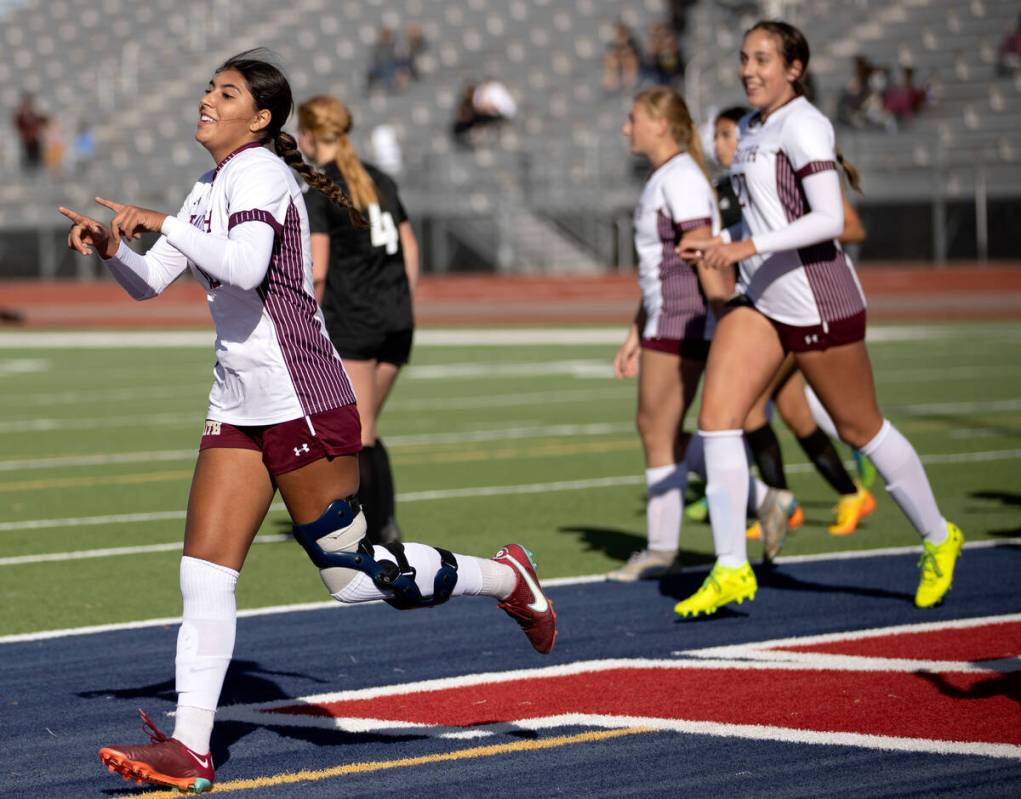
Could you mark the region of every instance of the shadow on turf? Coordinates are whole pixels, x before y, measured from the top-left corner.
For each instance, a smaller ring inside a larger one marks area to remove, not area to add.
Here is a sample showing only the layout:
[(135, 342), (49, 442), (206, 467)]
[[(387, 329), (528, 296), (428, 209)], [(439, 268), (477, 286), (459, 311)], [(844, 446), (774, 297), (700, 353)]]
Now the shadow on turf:
[[(981, 500), (992, 500), (1009, 509), (1016, 509), (1021, 510), (1021, 493), (1001, 491), (975, 491), (969, 493), (969, 497)], [(991, 536), (1007, 538), (1021, 536), (1021, 525), (1020, 527), (985, 531)], [(1001, 508), (991, 508), (987, 506), (978, 510), (978, 512), (997, 511)]]
[[(913, 602), (913, 594), (863, 586), (818, 582), (801, 579), (777, 566), (757, 563), (754, 568), (759, 588), (818, 593), (841, 593), (855, 596), (884, 599), (892, 599)], [(679, 599), (686, 598), (695, 592), (707, 575), (706, 571), (697, 570), (689, 571), (679, 571), (676, 562), (666, 576), (661, 579), (659, 589), (661, 595)], [(716, 618), (724, 615), (741, 616), (747, 615), (729, 606), (725, 606), (712, 617)], [(707, 563), (713, 563), (713, 558), (706, 558)]]
[(929, 683), (944, 695), (952, 698), (965, 700), (974, 699), (982, 700), (1003, 696), (1021, 705), (1021, 673), (1015, 672), (1008, 672), (976, 682), (965, 691), (946, 679), (945, 675), (925, 672), (918, 672), (916, 676)]

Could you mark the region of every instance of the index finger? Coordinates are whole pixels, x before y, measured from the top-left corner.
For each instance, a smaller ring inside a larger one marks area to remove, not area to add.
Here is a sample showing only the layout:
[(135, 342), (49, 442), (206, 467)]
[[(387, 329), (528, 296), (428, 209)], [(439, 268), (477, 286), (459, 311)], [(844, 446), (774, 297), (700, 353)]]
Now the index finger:
[(86, 220), (86, 217), (70, 209), (60, 206), (57, 211), (76, 224), (80, 223)]
[(122, 211), (126, 206), (123, 204), (97, 196), (95, 200), (98, 204), (102, 205), (118, 213)]

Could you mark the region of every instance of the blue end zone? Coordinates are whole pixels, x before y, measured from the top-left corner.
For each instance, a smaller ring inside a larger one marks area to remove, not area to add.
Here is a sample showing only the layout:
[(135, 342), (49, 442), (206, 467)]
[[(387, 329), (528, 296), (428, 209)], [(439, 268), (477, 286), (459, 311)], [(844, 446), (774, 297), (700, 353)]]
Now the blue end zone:
[[(236, 652), (223, 699), (224, 706), (288, 700), (311, 695), (485, 672), (498, 672), (608, 658), (672, 658), (677, 651), (792, 637), (1021, 612), (1021, 545), (966, 550), (946, 605), (925, 612), (911, 604), (917, 577), (914, 556), (876, 557), (791, 564), (760, 573), (759, 599), (711, 619), (677, 622), (671, 609), (677, 598), (697, 588), (705, 572), (684, 573), (661, 583), (620, 584), (594, 583), (550, 589), (561, 623), (559, 645), (550, 656), (537, 659), (516, 627), (486, 599), (460, 599), (433, 613), (402, 614), (382, 605), (240, 619)], [(548, 749), (343, 776), (250, 792), (252, 796), (328, 797), (399, 792), (403, 795), (533, 797), (553, 794), (650, 796), (712, 794), (799, 796), (828, 792), (861, 796), (917, 795), (992, 796), (1021, 795), (1021, 761), (973, 756), (886, 752), (849, 746), (807, 745), (656, 731)], [(4, 672), (2, 724), (5, 752), (4, 787), (10, 796), (52, 797), (120, 795), (126, 787), (101, 769), (96, 753), (101, 745), (143, 741), (134, 708), (144, 706), (154, 716), (174, 709), (173, 664), (177, 628), (170, 626), (0, 645)], [(591, 727), (567, 726), (537, 731), (504, 729), (485, 739), (451, 740), (413, 731), (400, 735), (224, 721), (213, 736), (218, 782), (361, 762), (384, 761), (592, 731)]]

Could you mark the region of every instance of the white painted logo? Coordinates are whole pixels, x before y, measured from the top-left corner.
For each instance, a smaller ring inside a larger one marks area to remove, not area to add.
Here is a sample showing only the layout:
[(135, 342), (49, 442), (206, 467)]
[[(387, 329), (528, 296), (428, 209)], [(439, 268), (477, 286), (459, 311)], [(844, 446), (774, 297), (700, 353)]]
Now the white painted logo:
[(190, 756), (203, 768), (208, 769), (209, 767), (209, 759), (208, 754), (205, 758), (201, 758), (185, 746), (185, 749)]
[(548, 602), (541, 590), (533, 579), (528, 570), (518, 561), (508, 553), (504, 557), (499, 558), (502, 562), (506, 563), (514, 568), (524, 580), (533, 597), (533, 602), (527, 605), (528, 608), (537, 613), (545, 613), (548, 609)]
[(293, 448), (295, 456), (299, 456), (303, 453), (311, 452), (307, 443), (303, 443), (301, 447), (297, 447)]
[(219, 436), (221, 433), (221, 422), (209, 420), (206, 420), (204, 428), (204, 435), (209, 436)]

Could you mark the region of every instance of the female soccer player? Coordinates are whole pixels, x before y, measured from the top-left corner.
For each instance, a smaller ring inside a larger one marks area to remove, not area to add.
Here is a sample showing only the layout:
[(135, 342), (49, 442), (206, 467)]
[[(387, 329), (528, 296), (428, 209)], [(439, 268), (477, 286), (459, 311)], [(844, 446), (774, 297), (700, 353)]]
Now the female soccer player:
[(316, 191), (305, 196), (310, 225), (314, 284), (331, 338), (353, 383), (362, 427), (362, 449), (359, 454), (360, 480), (359, 496), (368, 525), (368, 538), (374, 543), (387, 543), (402, 538), (395, 519), (394, 486), (388, 453), (377, 433), (377, 419), (402, 366), (409, 361), (414, 327), (412, 296), (418, 273), (418, 248), (414, 232), (401, 203), (395, 182), (373, 165), (360, 161), (348, 134), (353, 126), (350, 110), (337, 98), (317, 95), (298, 107), (299, 146), (303, 153), (346, 193), (369, 224), (354, 225), (349, 214)]
[[(165, 736), (143, 713), (151, 744), (103, 747), (99, 759), (124, 777), (199, 792), (209, 790), (214, 780), (209, 743), (220, 692), (233, 650), (236, 626), (235, 586), (246, 555), (278, 489), (295, 524), (294, 534), (318, 568), (331, 595), (344, 604), (382, 599), (400, 608), (438, 604), (454, 594), (491, 595), (519, 623), (538, 652), (550, 652), (556, 636), (555, 613), (539, 586), (530, 557), (520, 545), (510, 544), (489, 561), (419, 544), (372, 546), (364, 540), (365, 522), (357, 501), (360, 430), (351, 384), (328, 337), (313, 294), (308, 223), (302, 193), (288, 166), (337, 203), (351, 205), (334, 182), (304, 165), (293, 138), (281, 130), (293, 107), (290, 87), (282, 72), (251, 50), (228, 59), (213, 76), (199, 105), (196, 138), (209, 152), (217, 166), (200, 177), (177, 216), (97, 198), (116, 214), (108, 225), (64, 207), (59, 210), (72, 221), (68, 247), (84, 255), (98, 252), (120, 284), (137, 300), (156, 296), (188, 267), (205, 288), (217, 333), (214, 382), (189, 499), (180, 579), (184, 607), (176, 654), (177, 710), (173, 737)], [(143, 257), (124, 244), (147, 230), (164, 234)]]
[[(779, 442), (769, 421), (768, 406), (772, 400), (781, 417), (819, 473), (837, 493), (839, 498), (834, 510), (836, 522), (828, 528), (832, 535), (848, 535), (854, 532), (860, 520), (874, 511), (876, 503), (870, 492), (852, 480), (826, 433), (819, 428), (806, 398), (804, 380), (794, 363), (793, 356), (788, 354), (778, 372), (754, 405), (743, 427), (750, 452), (763, 481), (776, 491), (770, 496), (774, 503), (761, 514), (769, 523), (754, 522), (745, 533), (749, 539), (764, 538), (764, 555), (768, 561), (776, 556), (788, 529), (800, 527), (804, 520), (804, 513), (788, 489)], [(714, 123), (714, 154), (718, 163), (729, 170), (737, 150), (740, 123), (749, 111), (744, 107), (732, 107), (719, 113)], [(724, 227), (733, 227), (741, 222), (740, 200), (734, 191), (729, 173), (715, 184)], [(861, 220), (843, 195), (844, 227), (838, 239), (841, 244), (863, 241), (865, 235)]]
[(623, 345), (617, 351), (613, 367), (617, 378), (638, 376), (637, 424), (645, 452), (647, 492), (647, 548), (635, 553), (623, 567), (608, 574), (610, 580), (628, 581), (659, 576), (667, 570), (677, 553), (687, 470), (684, 464), (683, 420), (694, 397), (704, 367), (714, 320), (709, 306), (722, 307), (733, 287), (721, 272), (699, 268), (679, 258), (674, 249), (686, 231), (706, 238), (719, 228), (718, 213), (696, 129), (683, 98), (670, 88), (656, 87), (638, 93), (623, 129), (633, 153), (649, 160), (651, 172), (634, 215), (635, 243), (639, 256), (639, 277), (642, 299)]
[(834, 421), (842, 439), (868, 456), (885, 480), (889, 492), (924, 540), (920, 580), (914, 604), (927, 608), (940, 602), (951, 585), (954, 567), (964, 541), (960, 530), (942, 517), (919, 458), (909, 442), (882, 415), (876, 401), (872, 373), (865, 342), (865, 303), (856, 275), (836, 240), (844, 223), (832, 124), (802, 96), (810, 49), (802, 33), (788, 23), (758, 22), (745, 35), (741, 52), (741, 78), (754, 113), (742, 122), (740, 140), (731, 172), (742, 206), (743, 224), (717, 237), (685, 236), (680, 253), (718, 270), (740, 263), (741, 291), (719, 323), (710, 355), (699, 421), (708, 474), (707, 492), (717, 560), (708, 578), (694, 595), (678, 603), (675, 610), (681, 617), (714, 612), (729, 602), (753, 599), (758, 586), (747, 560), (743, 525), (747, 462), (740, 430), (755, 399), (762, 393), (789, 351)]

